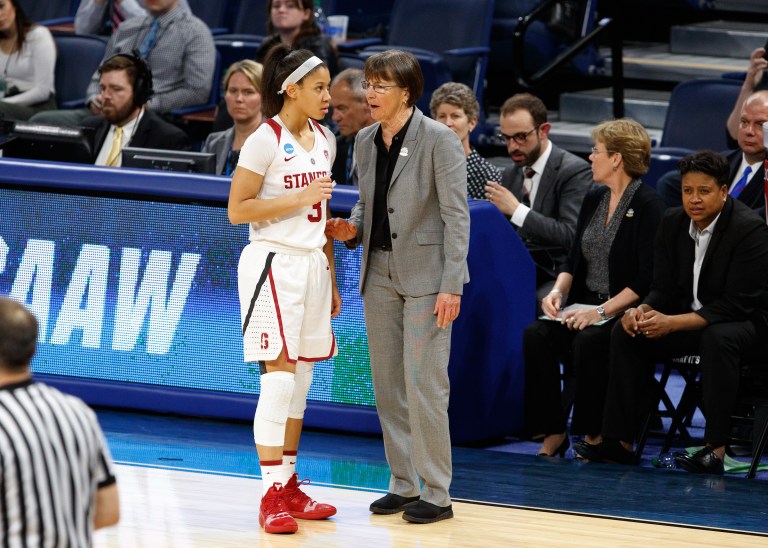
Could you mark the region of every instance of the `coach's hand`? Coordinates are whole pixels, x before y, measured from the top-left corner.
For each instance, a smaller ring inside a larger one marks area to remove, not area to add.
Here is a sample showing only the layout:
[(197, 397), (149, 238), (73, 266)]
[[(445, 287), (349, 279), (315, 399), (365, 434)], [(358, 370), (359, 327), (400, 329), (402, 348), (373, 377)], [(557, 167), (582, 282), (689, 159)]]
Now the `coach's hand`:
[(340, 241), (347, 241), (357, 237), (357, 227), (344, 219), (338, 218), (332, 218), (328, 220), (327, 219), (325, 233), (326, 235)]
[(434, 313), (437, 317), (437, 326), (443, 329), (447, 328), (450, 323), (458, 317), (460, 308), (461, 295), (458, 295), (446, 293), (438, 293), (433, 314)]

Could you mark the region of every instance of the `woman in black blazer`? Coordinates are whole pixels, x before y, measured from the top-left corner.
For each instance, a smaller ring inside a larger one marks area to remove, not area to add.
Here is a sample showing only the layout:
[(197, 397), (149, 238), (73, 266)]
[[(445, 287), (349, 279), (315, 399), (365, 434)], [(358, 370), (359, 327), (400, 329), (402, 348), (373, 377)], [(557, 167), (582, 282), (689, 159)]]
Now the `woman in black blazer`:
[[(642, 126), (630, 118), (600, 123), (592, 132), (595, 143), (590, 158), (594, 180), (598, 183), (586, 196), (579, 215), (574, 244), (552, 290), (542, 301), (542, 310), (548, 319), (535, 321), (525, 330), (523, 346), (526, 369), (525, 413), (527, 432), (542, 440), (539, 456), (565, 455), (569, 442), (560, 391), (560, 363), (569, 363), (577, 377), (572, 433), (583, 435), (589, 443), (598, 442), (608, 378), (610, 333), (613, 324), (627, 308), (640, 301), (649, 291), (652, 277), (653, 243), (656, 230), (666, 206), (652, 188), (642, 183), (639, 177), (647, 171), (650, 161), (650, 138)], [(581, 308), (561, 310), (566, 305), (581, 304)]]

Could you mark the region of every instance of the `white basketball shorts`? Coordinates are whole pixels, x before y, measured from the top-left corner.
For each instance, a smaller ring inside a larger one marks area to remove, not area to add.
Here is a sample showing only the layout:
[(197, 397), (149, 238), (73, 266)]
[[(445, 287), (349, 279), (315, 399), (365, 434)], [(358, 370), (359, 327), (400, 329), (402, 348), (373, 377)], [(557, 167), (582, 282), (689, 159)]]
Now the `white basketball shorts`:
[(238, 284), (244, 345), (244, 357), (246, 362), (275, 360), (285, 348), (287, 361), (294, 364), (297, 360), (312, 362), (328, 359), (338, 353), (331, 325), (331, 303), (332, 285), (328, 260), (322, 249), (308, 251), (271, 247), (262, 243), (252, 242), (242, 252), (238, 267)]

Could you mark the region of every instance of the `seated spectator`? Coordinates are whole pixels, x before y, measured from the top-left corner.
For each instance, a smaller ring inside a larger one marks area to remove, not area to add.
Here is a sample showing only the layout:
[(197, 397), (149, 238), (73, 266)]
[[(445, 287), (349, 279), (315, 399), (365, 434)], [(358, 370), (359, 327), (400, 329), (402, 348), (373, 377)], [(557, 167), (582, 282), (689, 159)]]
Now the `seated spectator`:
[(354, 159), (354, 153), (355, 137), (360, 130), (374, 123), (362, 84), (365, 75), (361, 69), (347, 68), (332, 79), (330, 90), (331, 96), (332, 119), (336, 124), (338, 130), (336, 155), (332, 170), (332, 175), (335, 182), (339, 184), (347, 184), (357, 186), (357, 171)]
[[(209, 99), (215, 66), (216, 52), (211, 33), (205, 23), (186, 10), (179, 8), (179, 0), (152, 0), (146, 5), (148, 16), (137, 17), (124, 21), (110, 39), (106, 49), (105, 60), (119, 53), (131, 53), (135, 50), (147, 61), (154, 75), (154, 95), (147, 105), (156, 113), (165, 114), (180, 108), (203, 104)], [(100, 114), (101, 104), (96, 100), (99, 93), (99, 75), (97, 70), (85, 94), (88, 108), (46, 112), (37, 115), (32, 120), (39, 123), (68, 126), (78, 126), (87, 115)]]
[(752, 53), (750, 57), (750, 63), (738, 97), (733, 109), (727, 121), (727, 132), (729, 140), (733, 140), (733, 145), (729, 144), (730, 148), (735, 148), (738, 137), (739, 122), (744, 102), (756, 91), (768, 89), (768, 77), (766, 77), (766, 70), (768, 67), (768, 60), (764, 57), (767, 51), (763, 48), (757, 48)]
[(267, 0), (267, 29), (268, 35), (261, 44), (256, 54), (256, 61), (263, 62), (268, 51), (275, 45), (282, 42), (289, 45), (295, 49), (306, 49), (311, 51), (327, 65), (333, 78), (339, 71), (338, 52), (330, 39), (321, 33), (313, 13), (313, 2), (309, 0)]
[(499, 169), (480, 156), (470, 145), (469, 136), (477, 124), (480, 108), (473, 91), (465, 84), (453, 82), (449, 82), (442, 85), (434, 91), (430, 100), (430, 109), (432, 118), (444, 124), (457, 134), (461, 140), (467, 159), (468, 196), (477, 199), (485, 199), (485, 186), (489, 180), (501, 184), (501, 173)]
[(595, 444), (584, 441), (575, 445), (576, 454), (591, 461), (633, 464), (632, 448), (641, 420), (648, 412), (656, 388), (654, 376), (656, 364), (663, 360), (686, 355), (699, 355), (700, 362), (706, 446), (693, 455), (676, 458), (678, 465), (692, 472), (721, 474), (730, 418), (735, 406), (742, 361), (758, 357), (764, 363), (768, 324), (768, 226), (754, 211), (728, 195), (729, 167), (725, 157), (710, 151), (702, 151), (681, 160), (683, 207), (667, 210), (656, 235), (652, 289), (641, 305), (627, 310), (611, 333), (609, 382), (600, 440)]
[[(112, 34), (122, 21), (135, 17), (142, 17), (147, 15), (143, 0), (81, 0), (75, 15), (74, 25), (76, 34), (107, 35)], [(187, 0), (180, 0), (179, 5), (184, 9), (189, 10)]]
[[(759, 210), (765, 206), (764, 189), (765, 168), (764, 163), (766, 151), (763, 138), (763, 122), (768, 121), (768, 91), (757, 91), (749, 96), (742, 106), (738, 124), (737, 140), (739, 149), (725, 153), (730, 167), (729, 182), (730, 180), (729, 193), (732, 197), (741, 201), (752, 209)], [(681, 174), (676, 170), (663, 175), (657, 183), (656, 190), (669, 207), (675, 207), (681, 205)]]
[[(601, 123), (592, 132), (595, 143), (590, 156), (594, 180), (600, 184), (587, 193), (580, 212), (573, 246), (552, 290), (542, 301), (542, 310), (550, 320), (537, 320), (526, 329), (523, 341), (525, 365), (525, 416), (527, 432), (543, 437), (539, 455), (550, 456), (558, 454), (562, 457), (569, 444), (560, 392), (560, 362), (569, 361), (576, 375), (576, 388), (571, 433), (583, 435), (592, 442), (600, 433), (609, 369), (609, 346), (611, 330), (624, 311), (646, 297), (651, 285), (654, 235), (666, 207), (658, 195), (640, 180), (650, 164), (651, 142), (646, 130), (634, 120), (622, 119)], [(560, 311), (566, 303), (591, 305), (578, 310)]]
[(83, 127), (95, 128), (94, 149), (94, 164), (105, 166), (120, 166), (122, 162), (122, 149), (126, 146), (146, 148), (179, 150), (189, 148), (189, 141), (185, 132), (164, 120), (146, 106), (152, 95), (152, 74), (142, 59), (126, 54), (117, 54), (103, 63), (99, 68), (101, 92), (97, 98), (102, 107), (100, 115), (87, 118), (82, 122)]
[(54, 73), (56, 58), (56, 48), (50, 31), (45, 27), (31, 22), (18, 0), (2, 0), (0, 4), (0, 66), (4, 67), (0, 80), (0, 118), (4, 117), (17, 120), (27, 120), (36, 113), (56, 108), (54, 81)]
[(76, 397), (62, 393), (55, 388), (33, 380), (29, 364), (35, 352), (39, 329), (37, 320), (24, 306), (11, 299), (0, 297), (0, 478), (2, 486), (0, 493), (0, 538), (5, 546), (56, 546), (85, 547), (93, 545), (93, 530), (116, 524), (119, 520), (120, 505), (114, 467), (105, 438), (94, 412)]
[(203, 146), (202, 152), (216, 153), (216, 174), (231, 176), (238, 162), (240, 151), (245, 141), (259, 126), (263, 120), (261, 91), (262, 65), (251, 60), (242, 60), (231, 65), (224, 77), (225, 103), (228, 113), (234, 122), (233, 126), (226, 130), (209, 134)]
[(530, 94), (522, 93), (511, 97), (502, 105), (500, 123), (500, 137), (504, 139), (514, 165), (504, 170), (501, 184), (490, 182), (486, 187), (486, 197), (508, 217), (529, 250), (537, 268), (537, 300), (541, 300), (551, 289), (556, 275), (572, 247), (577, 220), (584, 196), (592, 184), (592, 176), (589, 165), (586, 161), (556, 146), (548, 140), (548, 134), (552, 126), (548, 121), (546, 107), (540, 99)]

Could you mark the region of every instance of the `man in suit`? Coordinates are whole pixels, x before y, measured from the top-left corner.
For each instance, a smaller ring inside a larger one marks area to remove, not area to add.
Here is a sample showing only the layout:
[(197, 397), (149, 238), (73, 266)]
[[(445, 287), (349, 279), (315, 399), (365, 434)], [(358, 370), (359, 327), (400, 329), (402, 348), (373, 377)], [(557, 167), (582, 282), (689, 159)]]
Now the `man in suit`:
[(740, 118), (744, 102), (756, 91), (763, 90), (768, 90), (768, 62), (767, 53), (765, 48), (760, 47), (755, 49), (751, 54), (750, 61), (739, 95), (736, 101), (727, 121), (727, 135), (729, 143), (733, 142), (731, 146), (735, 146), (735, 142), (738, 138), (738, 133), (740, 122)]
[[(147, 16), (130, 18), (121, 23), (107, 44), (104, 61), (116, 54), (138, 51), (140, 56), (147, 61), (154, 75), (154, 93), (148, 106), (163, 115), (178, 109), (204, 104), (209, 100), (216, 62), (216, 51), (211, 32), (204, 22), (179, 5), (179, 0), (144, 0)], [(46, 111), (35, 114), (31, 120), (37, 123), (64, 126), (77, 126), (88, 116), (101, 114), (101, 105), (98, 101), (99, 87), (99, 74), (96, 70), (84, 94), (87, 107), (82, 108)]]
[[(82, 0), (78, 6), (74, 21), (75, 33), (82, 34), (109, 35), (113, 33), (122, 21), (135, 17), (146, 16), (143, 0)], [(186, 10), (190, 10), (187, 0), (180, 0), (180, 6)]]
[[(729, 194), (753, 209), (759, 210), (765, 207), (764, 190), (764, 181), (765, 173), (764, 162), (766, 151), (763, 138), (763, 122), (768, 121), (768, 91), (764, 90), (751, 94), (744, 102), (737, 123), (737, 140), (739, 149), (728, 152), (726, 156), (730, 166), (729, 179)], [(679, 171), (675, 170), (661, 176), (656, 186), (658, 193), (669, 207), (679, 206), (681, 202), (681, 176)]]
[(736, 403), (741, 364), (764, 355), (768, 324), (768, 227), (761, 218), (741, 202), (728, 195), (729, 167), (725, 157), (710, 151), (704, 151), (685, 157), (681, 162), (683, 207), (668, 210), (658, 230), (655, 243), (654, 276), (651, 292), (638, 307), (629, 309), (614, 327), (611, 337), (611, 368), (600, 443), (595, 445), (580, 441), (574, 448), (579, 455), (589, 460), (603, 462), (634, 463), (632, 446), (641, 419), (647, 412), (653, 395), (655, 363), (684, 355), (698, 355), (700, 359), (703, 406), (706, 420), (705, 447), (693, 455), (677, 457), (678, 465), (692, 472), (721, 474), (730, 417)]
[(143, 60), (131, 55), (119, 54), (107, 60), (99, 67), (100, 81), (100, 91), (99, 100), (103, 106), (101, 115), (88, 118), (81, 125), (94, 129), (94, 164), (105, 166), (120, 166), (122, 162), (122, 149), (126, 146), (161, 149), (182, 150), (189, 149), (189, 141), (185, 132), (162, 119), (159, 115), (145, 107), (152, 94), (152, 75)]
[(328, 222), (327, 233), (353, 247), (363, 243), (360, 285), (364, 303), (374, 389), (391, 474), (388, 493), (371, 504), (373, 514), (392, 514), (403, 512), (403, 519), (415, 523), (429, 523), (453, 517), (449, 488), (452, 475), (451, 450), (448, 422), (449, 379), (447, 370), (450, 353), (451, 327), (459, 312), (464, 283), (468, 281), (469, 214), (466, 190), (466, 156), (458, 136), (444, 125), (430, 119), (414, 106), (425, 86), (419, 64), (411, 53), (390, 49), (367, 58), (365, 66), (366, 98), (376, 123), (358, 132), (355, 154), (359, 172), (359, 199), (348, 221), (334, 218)]
[(550, 290), (560, 265), (565, 259), (572, 246), (578, 216), (585, 194), (593, 182), (590, 163), (554, 145), (547, 137), (551, 129), (544, 102), (527, 92), (511, 96), (501, 107), (500, 136), (506, 141), (507, 151), (515, 164), (504, 171), (501, 184), (489, 181), (486, 187), (488, 198), (508, 217), (529, 250), (537, 267), (537, 283), (539, 300)]
[(358, 181), (353, 153), (354, 149), (355, 137), (360, 130), (374, 123), (361, 84), (364, 78), (363, 70), (354, 68), (349, 68), (344, 70), (332, 79), (330, 90), (331, 96), (331, 106), (333, 110), (332, 119), (336, 124), (338, 129), (336, 155), (332, 170), (333, 179), (338, 184), (357, 185)]

